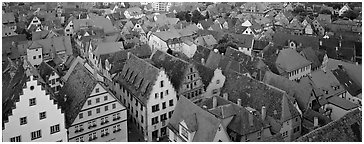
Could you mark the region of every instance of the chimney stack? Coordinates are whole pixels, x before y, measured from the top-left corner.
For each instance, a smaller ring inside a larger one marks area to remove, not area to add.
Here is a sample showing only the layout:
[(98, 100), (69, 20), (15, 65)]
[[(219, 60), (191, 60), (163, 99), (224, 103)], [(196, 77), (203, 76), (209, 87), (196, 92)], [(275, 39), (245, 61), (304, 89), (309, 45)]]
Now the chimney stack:
[(204, 65), (205, 65), (205, 59), (203, 58), (201, 58), (201, 64)]
[(318, 127), (318, 117), (314, 117), (314, 127)]
[(227, 100), (228, 100), (228, 93), (224, 93), (223, 96), (224, 99)]
[(241, 101), (240, 97), (237, 101), (237, 103), (240, 107), (241, 105)]
[(322, 46), (322, 40), (320, 40), (319, 43), (320, 46)]
[(262, 116), (262, 120), (265, 120), (266, 116), (266, 107), (264, 106), (262, 106), (262, 114), (261, 112)]
[(215, 95), (213, 98), (213, 108), (216, 108), (217, 106), (217, 99)]
[(249, 123), (251, 127), (254, 126), (253, 119), (253, 114), (249, 112)]
[(203, 105), (203, 109), (207, 109), (207, 106), (205, 105)]

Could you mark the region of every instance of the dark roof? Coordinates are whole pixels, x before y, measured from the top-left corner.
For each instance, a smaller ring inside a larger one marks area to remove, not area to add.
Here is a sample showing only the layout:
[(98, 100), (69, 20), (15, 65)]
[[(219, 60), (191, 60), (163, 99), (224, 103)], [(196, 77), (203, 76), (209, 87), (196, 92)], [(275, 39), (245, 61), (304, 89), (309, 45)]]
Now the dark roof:
[(329, 103), (343, 109), (344, 110), (349, 111), (358, 107), (358, 105), (353, 103), (350, 101), (340, 97), (336, 96), (333, 96), (327, 99), (328, 103)]
[(133, 94), (134, 97), (144, 105), (146, 105), (149, 98), (149, 96), (154, 84), (155, 84), (160, 70), (156, 67), (152, 65), (148, 62), (147, 61), (140, 58), (131, 53), (128, 53), (128, 59), (127, 59), (122, 71), (115, 77), (117, 82), (125, 88), (129, 90), (129, 92)]
[(331, 38), (327, 39), (321, 39), (322, 43), (322, 46), (320, 46), (320, 50), (321, 49), (325, 50), (328, 57), (331, 58), (337, 59), (338, 55), (336, 50), (336, 47), (340, 46), (339, 45), (339, 39), (333, 38)]
[(340, 84), (344, 86), (347, 91), (353, 96), (355, 97), (356, 96), (361, 93), (362, 93), (362, 91), (361, 87), (356, 84), (348, 75), (344, 69), (338, 68), (334, 70), (332, 70), (332, 71), (336, 78), (340, 83)]
[(57, 71), (58, 70), (56, 70), (49, 65), (45, 62), (41, 62), (41, 63), (38, 68), (39, 69), (39, 73), (42, 78), (46, 81), (48, 80), (50, 76), (53, 72), (58, 74)]
[(204, 83), (204, 85), (205, 90), (210, 83), (212, 78), (213, 78), (214, 74), (214, 69), (211, 69), (199, 63), (195, 62), (192, 63), (195, 65), (195, 66), (199, 74), (202, 79), (203, 85)]
[(137, 45), (137, 46), (131, 49), (123, 50), (115, 53), (110, 57), (108, 57), (108, 60), (110, 64), (111, 62), (111, 66), (110, 73), (112, 74), (120, 72), (122, 70), (126, 60), (127, 60), (127, 53), (130, 52), (134, 54), (136, 56), (140, 58), (148, 58), (152, 54), (151, 50), (148, 45), (140, 45), (142, 46)]
[(180, 122), (183, 121), (187, 124), (188, 129), (192, 132), (196, 132), (192, 140), (190, 141), (197, 142), (211, 142), (215, 139), (215, 135), (220, 124), (220, 120), (217, 118), (212, 114), (198, 106), (194, 104), (186, 98), (184, 97), (180, 97), (175, 108), (173, 115), (169, 121), (168, 126), (170, 129), (176, 133), (178, 133), (180, 125)]
[(274, 44), (282, 46), (287, 46), (288, 44), (288, 40), (296, 41), (299, 45), (301, 42), (303, 47), (311, 47), (314, 49), (318, 49), (319, 47), (319, 38), (315, 36), (295, 35), (281, 32), (277, 32), (273, 34), (273, 40)]
[(308, 48), (304, 48), (301, 52), (306, 59), (312, 63), (311, 67), (314, 68), (321, 66), (322, 63), (320, 62), (319, 58), (316, 54), (316, 51), (310, 47), (306, 47)]
[(245, 107), (249, 106), (257, 110), (257, 111), (261, 111), (262, 106), (265, 106), (267, 110), (267, 115), (273, 118), (280, 123), (284, 122), (299, 115), (299, 113), (292, 103), (289, 99), (287, 93), (274, 87), (270, 86), (258, 81), (242, 75), (234, 72), (228, 72), (225, 74), (226, 78), (224, 86), (221, 93), (227, 93), (229, 100), (236, 103), (237, 99), (242, 99), (241, 105)]
[[(25, 41), (27, 41), (26, 35), (24, 34), (18, 34), (20, 35), (16, 35), (7, 37), (3, 37), (2, 40), (2, 49), (3, 59), (7, 57), (7, 56), (13, 59), (19, 58), (22, 54), (20, 50), (18, 50), (17, 46), (18, 42)], [(25, 52), (26, 54), (26, 51)]]
[(304, 119), (310, 122), (311, 122), (312, 125), (311, 125), (313, 128), (314, 118), (315, 117), (319, 118), (318, 119), (318, 122), (320, 126), (323, 126), (330, 122), (331, 122), (330, 118), (329, 118), (322, 113), (315, 111), (311, 109), (307, 109), (303, 114)]
[(253, 44), (253, 50), (262, 50), (270, 43), (268, 41), (254, 40), (252, 46)]
[(78, 115), (82, 108), (84, 104), (90, 95), (97, 83), (97, 81), (93, 76), (90, 71), (87, 70), (81, 63), (77, 63), (75, 67), (71, 73), (68, 79), (62, 88), (59, 93), (58, 100), (61, 101), (62, 108), (64, 108), (65, 114), (65, 120), (66, 128), (70, 127)]
[(186, 71), (190, 64), (187, 62), (181, 59), (175, 57), (171, 55), (161, 51), (157, 50), (151, 57), (152, 64), (158, 68), (163, 68), (166, 72), (170, 79), (172, 84), (178, 92), (182, 84), (185, 74)]
[(201, 62), (203, 58), (206, 63), (206, 59), (207, 60), (211, 50), (203, 46), (197, 46), (196, 52), (195, 53), (192, 58), (192, 60), (198, 63), (202, 63)]
[(334, 121), (307, 134), (301, 137), (296, 140), (298, 142), (361, 142), (362, 140), (361, 136), (362, 136), (361, 130), (362, 124), (362, 115), (362, 111), (357, 109), (353, 111), (348, 113), (339, 119)]

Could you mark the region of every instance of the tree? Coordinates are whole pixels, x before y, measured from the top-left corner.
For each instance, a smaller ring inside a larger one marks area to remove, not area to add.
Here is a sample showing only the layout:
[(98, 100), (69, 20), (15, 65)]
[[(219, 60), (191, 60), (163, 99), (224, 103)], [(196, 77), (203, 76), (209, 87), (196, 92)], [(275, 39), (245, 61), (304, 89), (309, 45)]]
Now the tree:
[(331, 15), (332, 13), (330, 10), (326, 9), (321, 9), (319, 12), (319, 14), (326, 14)]
[(199, 22), (197, 21), (204, 20), (204, 16), (197, 10), (194, 10), (192, 14), (192, 16), (191, 21), (196, 24)]
[(177, 12), (175, 16), (175, 17), (180, 19), (180, 21), (182, 21), (186, 20), (186, 11), (179, 11), (181, 12)]
[(345, 11), (342, 15), (343, 18), (346, 17), (352, 20), (356, 18), (357, 18), (358, 14), (357, 15), (354, 11), (350, 10)]
[(227, 48), (227, 47), (231, 47), (237, 49), (238, 47), (238, 45), (234, 42), (233, 37), (233, 36), (229, 34), (225, 34), (218, 42), (219, 43), (215, 45), (214, 49), (218, 49), (219, 53), (225, 53)]

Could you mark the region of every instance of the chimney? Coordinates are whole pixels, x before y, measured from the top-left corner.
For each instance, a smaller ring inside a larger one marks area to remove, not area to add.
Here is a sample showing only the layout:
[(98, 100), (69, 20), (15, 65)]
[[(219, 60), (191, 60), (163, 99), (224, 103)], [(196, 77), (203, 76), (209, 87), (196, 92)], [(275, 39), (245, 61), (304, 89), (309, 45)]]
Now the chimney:
[(223, 96), (224, 99), (227, 100), (228, 100), (228, 93), (224, 93)]
[(336, 51), (338, 51), (338, 47), (335, 47)]
[(213, 108), (216, 108), (217, 106), (217, 99), (215, 95), (213, 98)]
[(241, 101), (240, 97), (237, 101), (237, 103), (240, 107), (241, 105)]
[(318, 127), (318, 117), (314, 117), (314, 127)]
[(339, 47), (341, 48), (342, 47), (341, 40), (339, 42)]
[(320, 46), (322, 46), (322, 40), (320, 40), (319, 43)]
[(207, 109), (207, 106), (205, 105), (203, 105), (203, 109)]
[(249, 112), (249, 123), (251, 127), (254, 126), (253, 119), (253, 114)]
[(266, 107), (264, 106), (262, 106), (262, 111), (261, 109), (262, 113), (261, 111), (262, 116), (262, 120), (265, 120), (266, 116)]
[(205, 65), (205, 59), (203, 58), (201, 58), (201, 64), (204, 65)]

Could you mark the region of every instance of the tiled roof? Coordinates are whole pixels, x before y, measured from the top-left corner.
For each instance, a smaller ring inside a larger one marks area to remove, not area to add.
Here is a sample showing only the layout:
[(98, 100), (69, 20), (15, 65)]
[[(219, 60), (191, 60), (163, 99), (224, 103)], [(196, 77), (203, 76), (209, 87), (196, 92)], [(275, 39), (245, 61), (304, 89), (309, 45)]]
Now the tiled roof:
[(71, 41), (69, 36), (63, 36), (61, 37), (54, 37), (46, 39), (39, 40), (29, 42), (32, 44), (28, 47), (31, 49), (32, 48), (42, 47), (43, 54), (49, 53), (47, 54), (56, 53), (61, 51), (65, 51), (67, 56), (72, 55), (72, 50)]
[(362, 140), (362, 134), (361, 130), (362, 124), (362, 111), (358, 109), (355, 110), (350, 112), (343, 116), (343, 117), (315, 130), (301, 137), (296, 140), (298, 142), (361, 142)]
[[(220, 123), (220, 120), (210, 113), (206, 111), (198, 106), (194, 104), (186, 98), (184, 97), (180, 97), (179, 101), (178, 101), (176, 106), (172, 117), (169, 121), (168, 127), (177, 133), (178, 133), (181, 121), (185, 121), (188, 127), (189, 126), (194, 125), (193, 130), (195, 131), (195, 135), (191, 141), (194, 142), (211, 142), (214, 140), (215, 136), (216, 133)], [(191, 119), (193, 118), (195, 123), (191, 125)], [(191, 129), (191, 127), (188, 128)]]
[(303, 47), (312, 47), (314, 49), (318, 49), (319, 47), (319, 38), (314, 36), (313, 36), (295, 35), (281, 32), (277, 32), (273, 34), (273, 40), (274, 44), (276, 44), (282, 46), (287, 46), (288, 44), (288, 40), (292, 40), (302, 44)]
[(212, 69), (214, 69), (219, 68), (224, 71), (228, 71), (231, 70), (242, 74), (249, 73), (249, 72), (243, 65), (245, 64), (240, 63), (232, 58), (228, 57), (230, 56), (225, 56), (218, 53), (216, 53), (213, 51), (211, 51), (209, 56), (207, 60), (206, 61), (206, 65), (204, 65)]
[(108, 54), (114, 53), (120, 51), (124, 49), (123, 43), (119, 42), (108, 42), (104, 43), (98, 43), (96, 48), (94, 52), (93, 53), (97, 56)]
[(174, 30), (170, 31), (162, 31), (153, 33), (154, 35), (158, 37), (164, 41), (166, 41), (170, 39), (179, 38), (181, 37), (180, 33), (177, 31)]
[(140, 101), (143, 105), (146, 105), (149, 98), (149, 96), (154, 84), (155, 84), (160, 70), (145, 60), (139, 58), (133, 54), (132, 53), (128, 53), (129, 57), (126, 61), (122, 71), (116, 77), (116, 82), (117, 82), (121, 85), (122, 85), (132, 93), (134, 97)]
[(328, 70), (325, 72), (324, 72), (321, 70), (316, 70), (318, 71), (313, 71), (311, 74), (311, 79), (320, 90), (325, 91), (323, 90), (328, 91), (327, 96), (331, 96), (342, 92), (346, 90), (342, 87), (339, 87), (339, 89), (335, 90), (332, 88), (335, 87), (340, 86), (340, 84), (339, 82), (333, 74), (332, 71)]
[(306, 47), (308, 48), (304, 48), (301, 52), (306, 59), (312, 63), (311, 67), (312, 66), (314, 68), (321, 66), (322, 63), (320, 61), (318, 55), (317, 55), (315, 50), (314, 50), (310, 47)]
[[(14, 59), (21, 57), (19, 56), (25, 56), (26, 54), (26, 48), (22, 49), (18, 48), (17, 45), (18, 43), (23, 41), (27, 41), (26, 35), (24, 34), (20, 34), (18, 35), (6, 37), (3, 37), (2, 40), (2, 53), (3, 59), (7, 57), (11, 57), (9, 58)], [(14, 43), (16, 45), (13, 45), (13, 41)]]
[(252, 46), (253, 44), (253, 50), (262, 50), (270, 43), (268, 41), (254, 40)]
[(226, 80), (224, 86), (221, 93), (228, 93), (228, 99), (231, 101), (236, 103), (237, 99), (241, 98), (242, 102), (242, 106), (246, 107), (248, 106), (253, 108), (257, 110), (257, 111), (261, 111), (262, 106), (265, 106), (267, 109), (267, 116), (269, 116), (276, 120), (280, 124), (290, 119), (299, 115), (299, 113), (293, 105), (289, 99), (287, 94), (283, 91), (255, 80), (234, 72), (228, 72), (225, 74)]
[(169, 77), (172, 84), (178, 92), (182, 84), (186, 72), (188, 67), (190, 64), (187, 62), (181, 59), (175, 57), (171, 55), (161, 51), (157, 50), (156, 52), (152, 54), (151, 59), (153, 65), (158, 68), (163, 68), (166, 72), (166, 73)]
[(206, 59), (207, 60), (211, 50), (205, 47), (201, 46), (197, 46), (197, 49), (195, 53), (192, 58), (193, 60), (194, 61), (198, 63), (201, 63), (201, 61), (203, 58), (206, 63)]
[(48, 64), (44, 62), (42, 62), (39, 66), (39, 68), (38, 66), (40, 76), (47, 82), (50, 76), (53, 72), (58, 74), (57, 70), (52, 67)]
[(4, 23), (7, 22), (5, 23), (14, 22), (15, 24), (15, 20), (14, 13), (3, 13), (2, 16), (2, 23)]
[(340, 68), (336, 68), (338, 69), (332, 70), (332, 72), (336, 78), (340, 83), (343, 87), (344, 86), (347, 91), (353, 96), (357, 96), (362, 93), (362, 91), (361, 87), (356, 84), (347, 74), (345, 70)]
[[(318, 119), (318, 124), (321, 126), (323, 126), (330, 122), (331, 122), (330, 118), (329, 118), (322, 113), (315, 111), (311, 109), (307, 109), (303, 114), (303, 118), (313, 124), (314, 122), (314, 117), (317, 117)], [(309, 125), (312, 126), (313, 128), (313, 125)]]
[(341, 64), (350, 78), (358, 85), (361, 87), (362, 85), (362, 80), (361, 82), (362, 76), (362, 66), (346, 62), (339, 60), (329, 58), (328, 62), (327, 63), (327, 70), (332, 70), (337, 68), (339, 64)]
[(63, 108), (65, 112), (66, 126), (67, 128), (71, 126), (71, 125), (78, 115), (82, 108), (84, 104), (90, 95), (97, 83), (96, 79), (93, 76), (81, 63), (77, 63), (75, 67), (72, 71), (71, 74), (59, 93), (58, 100), (61, 101), (62, 108)]
[(327, 99), (327, 100), (329, 104), (332, 104), (347, 111), (349, 111), (358, 107), (358, 105), (353, 103), (350, 101), (343, 98), (336, 96), (334, 96)]
[(142, 46), (137, 46), (134, 48), (129, 49), (117, 52), (111, 56), (107, 58), (109, 62), (110, 64), (111, 62), (111, 66), (110, 73), (113, 74), (119, 72), (122, 70), (126, 60), (127, 60), (127, 53), (130, 52), (136, 56), (140, 58), (149, 58), (152, 53), (151, 50), (148, 45), (140, 45)]
[(279, 73), (287, 72), (290, 72), (311, 64), (311, 62), (307, 60), (295, 50), (290, 48), (286, 48), (288, 49), (284, 49), (279, 52), (277, 59), (275, 63), (276, 63), (277, 68), (279, 68), (284, 71)]

